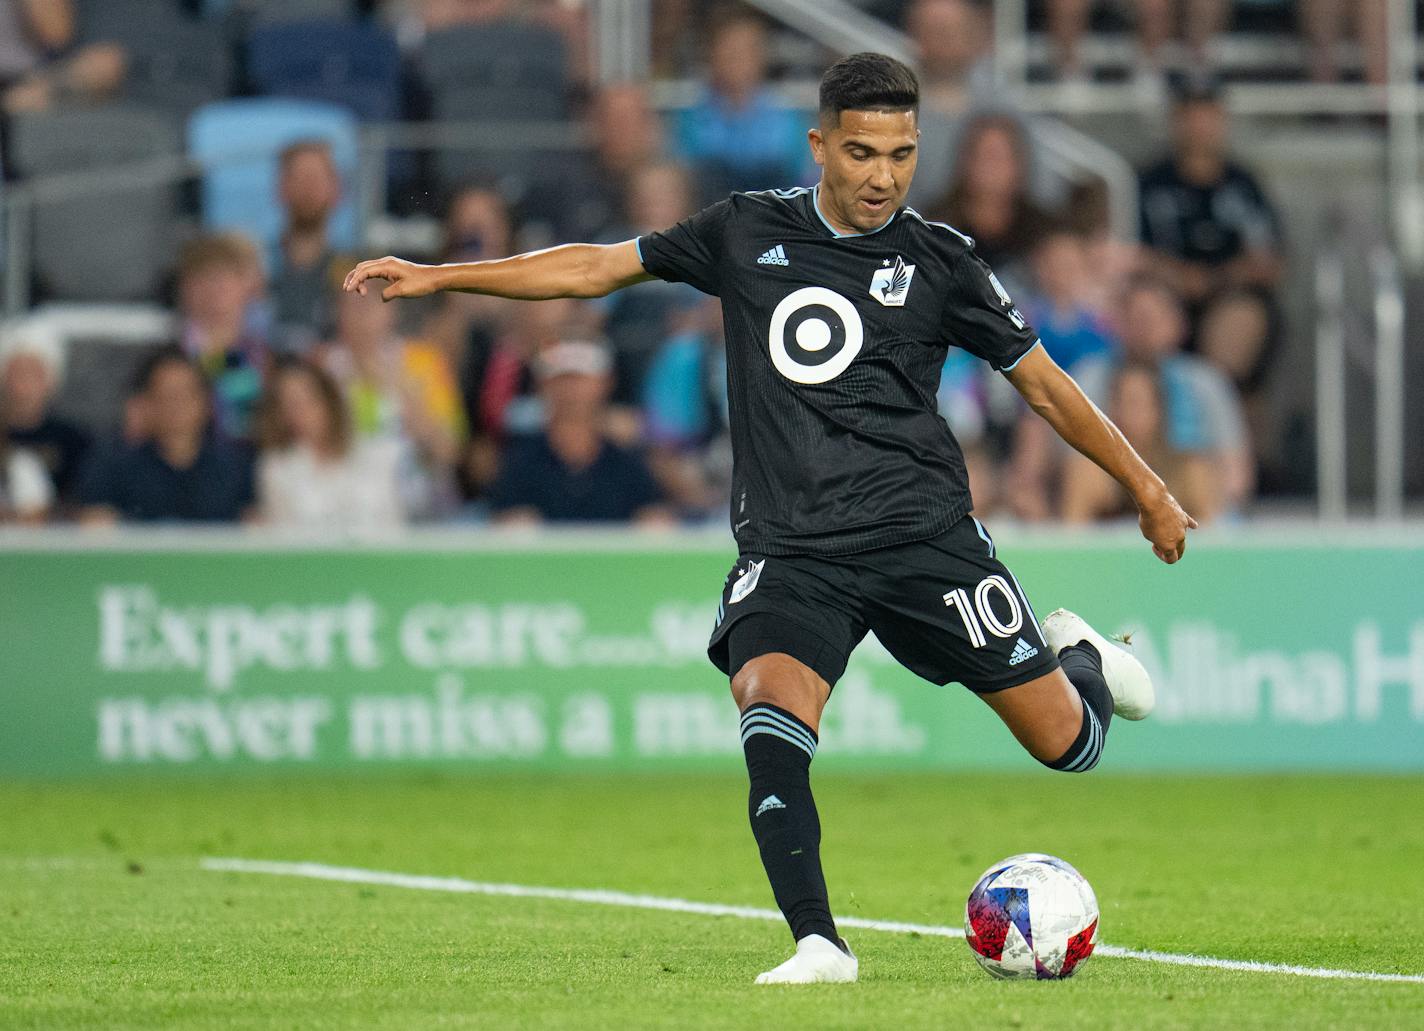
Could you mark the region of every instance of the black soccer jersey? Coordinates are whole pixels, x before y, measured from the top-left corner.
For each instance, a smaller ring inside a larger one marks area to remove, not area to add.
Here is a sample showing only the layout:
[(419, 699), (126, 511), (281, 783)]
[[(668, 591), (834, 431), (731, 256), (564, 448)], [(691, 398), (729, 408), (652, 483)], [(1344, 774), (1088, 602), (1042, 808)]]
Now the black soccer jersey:
[(1009, 369), (1038, 343), (1035, 335), (985, 264), (974, 255), (972, 241), (947, 225), (926, 221), (911, 208), (900, 208), (884, 226), (868, 234), (840, 235), (821, 216), (813, 188), (735, 194), (669, 229), (638, 239), (639, 256), (647, 272), (664, 280), (686, 282), (721, 299), (724, 318), (734, 467), (731, 521), (741, 551), (768, 554), (845, 554), (928, 538), (943, 532), (972, 508), (962, 452), (936, 407), (936, 394), (948, 346), (958, 345), (1001, 369)]

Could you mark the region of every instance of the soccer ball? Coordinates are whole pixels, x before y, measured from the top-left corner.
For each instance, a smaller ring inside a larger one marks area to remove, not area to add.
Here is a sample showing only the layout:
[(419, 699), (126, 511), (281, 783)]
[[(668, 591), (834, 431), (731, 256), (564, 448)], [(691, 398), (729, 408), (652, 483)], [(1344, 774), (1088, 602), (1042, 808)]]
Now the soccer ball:
[(1069, 977), (1091, 955), (1098, 940), (1099, 907), (1093, 891), (1085, 878), (1067, 862), (1049, 855), (1031, 853), (1012, 856), (990, 867), (981, 877), (966, 902), (965, 937), (980, 965), (995, 977), (1009, 979), (1056, 979)]

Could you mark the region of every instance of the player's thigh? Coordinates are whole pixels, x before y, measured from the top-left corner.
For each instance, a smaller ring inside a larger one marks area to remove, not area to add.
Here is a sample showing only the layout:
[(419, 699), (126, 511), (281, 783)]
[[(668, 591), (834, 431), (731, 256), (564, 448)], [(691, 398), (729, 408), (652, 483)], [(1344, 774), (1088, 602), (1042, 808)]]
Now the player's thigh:
[(1060, 668), (1051, 670), (1025, 683), (980, 695), (1029, 753), (1041, 761), (1051, 762), (1064, 755), (1072, 745), (1080, 731), (1083, 717), (1081, 696), (1069, 681), (1064, 671)]
[(866, 631), (859, 615), (854, 580), (842, 565), (830, 560), (801, 557), (743, 555), (726, 577), (717, 624), (709, 643), (709, 659), (729, 678), (740, 708), (759, 700), (785, 706), (802, 718), (808, 697), (820, 698), (811, 708), (815, 717), (844, 670), (850, 654)]
[(937, 538), (862, 556), (868, 621), (874, 633), (900, 664), (933, 683), (959, 682), (978, 694), (988, 694), (1026, 683), (1057, 669), (1057, 660), (1045, 642), (1032, 609), (1014, 574), (1000, 561), (988, 532), (972, 517), (967, 516)]

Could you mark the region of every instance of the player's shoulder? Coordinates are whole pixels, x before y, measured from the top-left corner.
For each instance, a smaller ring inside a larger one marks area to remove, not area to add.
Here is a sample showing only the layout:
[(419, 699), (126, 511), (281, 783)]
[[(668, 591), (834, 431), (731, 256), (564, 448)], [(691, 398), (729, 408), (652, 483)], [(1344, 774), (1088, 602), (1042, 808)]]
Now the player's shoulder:
[(725, 201), (729, 215), (754, 219), (761, 218), (794, 217), (793, 212), (800, 206), (805, 204), (813, 191), (809, 186), (749, 191), (732, 192)]
[(763, 206), (784, 207), (809, 196), (813, 191), (813, 187), (798, 186), (785, 188), (775, 188), (763, 190), (733, 192), (729, 198), (733, 203), (748, 206)]
[(907, 231), (915, 234), (927, 245), (935, 249), (947, 260), (953, 260), (972, 252), (975, 246), (973, 238), (957, 229), (949, 223), (928, 219), (912, 207), (907, 206), (902, 209), (901, 218)]

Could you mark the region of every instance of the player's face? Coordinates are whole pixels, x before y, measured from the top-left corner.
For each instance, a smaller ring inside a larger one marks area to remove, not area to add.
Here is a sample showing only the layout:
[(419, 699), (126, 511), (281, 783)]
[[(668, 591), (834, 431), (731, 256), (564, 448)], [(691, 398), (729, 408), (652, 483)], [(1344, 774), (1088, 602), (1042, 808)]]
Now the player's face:
[(816, 163), (822, 166), (821, 195), (824, 215), (839, 229), (864, 233), (880, 228), (904, 201), (916, 168), (918, 131), (915, 112), (843, 111), (837, 124), (825, 124), (810, 131), (809, 136)]

